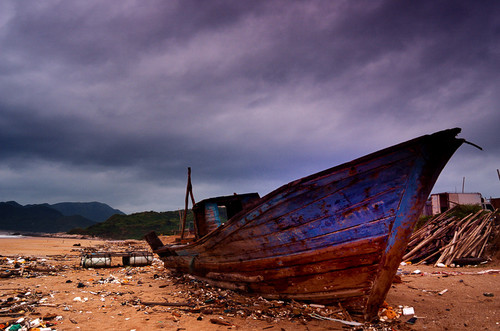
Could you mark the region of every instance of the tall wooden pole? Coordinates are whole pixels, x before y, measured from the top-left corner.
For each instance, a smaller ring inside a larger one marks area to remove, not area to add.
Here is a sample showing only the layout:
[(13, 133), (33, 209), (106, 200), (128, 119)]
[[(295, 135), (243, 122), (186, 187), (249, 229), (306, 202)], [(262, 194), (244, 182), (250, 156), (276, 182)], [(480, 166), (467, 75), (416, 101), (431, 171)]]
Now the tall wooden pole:
[(185, 200), (185, 209), (182, 222), (181, 237), (180, 236), (181, 242), (184, 238), (184, 237), (186, 222), (188, 209), (189, 195), (191, 198), (191, 200), (193, 207), (195, 203), (194, 197), (192, 192), (191, 175), (191, 169), (192, 168), (188, 167), (188, 178), (186, 191)]

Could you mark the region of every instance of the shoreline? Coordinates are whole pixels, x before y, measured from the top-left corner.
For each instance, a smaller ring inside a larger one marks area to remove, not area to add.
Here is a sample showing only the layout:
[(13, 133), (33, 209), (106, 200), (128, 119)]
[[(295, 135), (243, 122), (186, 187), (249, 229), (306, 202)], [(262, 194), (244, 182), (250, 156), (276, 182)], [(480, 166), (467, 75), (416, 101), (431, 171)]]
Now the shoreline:
[(34, 232), (16, 231), (12, 231), (0, 230), (0, 239), (19, 238), (60, 238), (75, 239), (86, 240), (84, 239), (93, 240), (113, 240), (113, 239), (97, 237), (83, 235), (77, 234), (70, 234), (63, 232), (54, 233)]

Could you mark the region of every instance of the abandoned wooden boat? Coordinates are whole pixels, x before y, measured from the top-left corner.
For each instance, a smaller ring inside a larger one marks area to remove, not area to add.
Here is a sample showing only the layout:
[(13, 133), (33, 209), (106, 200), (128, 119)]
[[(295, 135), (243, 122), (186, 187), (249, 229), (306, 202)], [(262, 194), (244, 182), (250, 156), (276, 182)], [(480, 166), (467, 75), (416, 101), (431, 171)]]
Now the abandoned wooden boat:
[(153, 250), (165, 262), (165, 267), (187, 273), (216, 286), (247, 291), (268, 298), (304, 300), (317, 303), (341, 302), (349, 311), (363, 314), (366, 320), (374, 319), (387, 294), (415, 224), (439, 174), (452, 155), (465, 140), (456, 138), (461, 129), (455, 128), (420, 137), (391, 147), (295, 181), (281, 187), (261, 198), (256, 193), (206, 199), (194, 205), (196, 239), (191, 244), (163, 245), (154, 232), (147, 234), (146, 239)]

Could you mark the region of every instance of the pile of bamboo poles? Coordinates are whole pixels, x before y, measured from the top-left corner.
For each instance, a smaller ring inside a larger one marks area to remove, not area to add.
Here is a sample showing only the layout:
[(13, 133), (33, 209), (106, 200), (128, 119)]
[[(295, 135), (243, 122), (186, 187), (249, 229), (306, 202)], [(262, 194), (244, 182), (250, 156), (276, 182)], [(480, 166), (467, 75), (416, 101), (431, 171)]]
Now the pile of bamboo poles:
[(495, 217), (499, 214), (498, 210), (494, 212), (486, 211), (481, 210), (474, 214), (470, 214), (463, 218), (453, 216), (453, 208), (431, 219), (422, 227), (418, 230), (414, 232), (408, 245), (407, 252), (403, 258), (403, 261), (410, 261), (416, 265), (423, 262), (436, 264), (441, 263), (446, 265), (457, 264), (468, 264), (467, 261), (472, 262), (481, 260), (490, 235), (495, 224)]

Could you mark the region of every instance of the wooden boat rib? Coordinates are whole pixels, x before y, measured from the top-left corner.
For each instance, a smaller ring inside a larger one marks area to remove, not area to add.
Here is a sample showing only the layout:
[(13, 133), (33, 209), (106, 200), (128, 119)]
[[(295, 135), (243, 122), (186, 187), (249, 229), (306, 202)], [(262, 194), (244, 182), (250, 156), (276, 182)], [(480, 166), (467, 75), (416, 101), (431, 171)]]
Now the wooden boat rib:
[[(206, 199), (194, 205), (196, 237), (190, 244), (165, 246), (153, 232), (146, 235), (148, 243), (164, 262), (166, 267), (187, 273), (217, 286), (247, 291), (267, 298), (304, 300), (322, 303), (340, 302), (352, 312), (362, 313), (367, 321), (374, 319), (390, 287), (412, 231), (427, 198), (440, 172), (456, 150), (465, 140), (456, 138), (461, 129), (455, 128), (420, 137), (289, 183), (261, 198), (255, 193)], [(225, 210), (228, 218), (224, 223), (222, 215)]]

